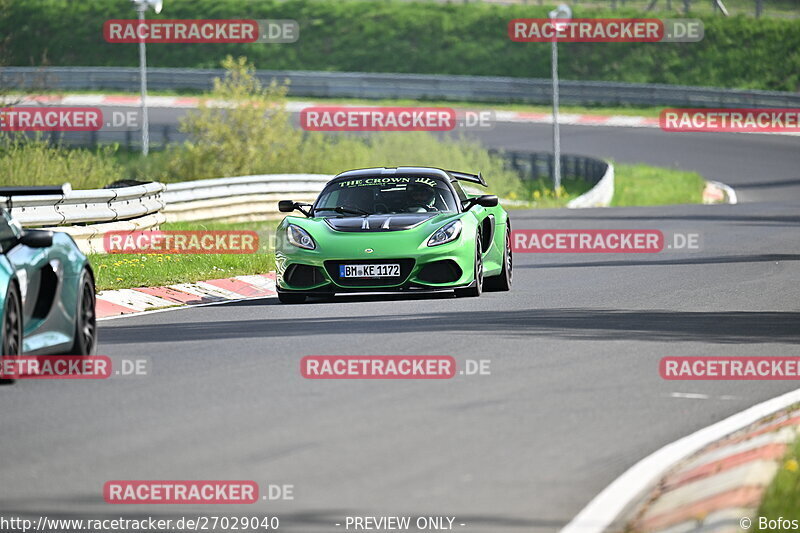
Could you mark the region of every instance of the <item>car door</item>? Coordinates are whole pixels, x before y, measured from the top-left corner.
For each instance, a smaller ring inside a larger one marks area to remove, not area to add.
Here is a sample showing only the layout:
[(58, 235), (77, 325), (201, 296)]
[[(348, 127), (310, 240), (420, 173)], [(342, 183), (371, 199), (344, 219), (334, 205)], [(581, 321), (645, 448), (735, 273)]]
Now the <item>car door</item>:
[(23, 353), (34, 352), (53, 345), (68, 342), (69, 338), (62, 333), (48, 330), (47, 323), (60, 288), (59, 274), (63, 268), (59, 260), (50, 258), (50, 248), (33, 248), (18, 242), (21, 231), (18, 224), (12, 220), (4, 210), (0, 219), (0, 233), (9, 231), (15, 234), (15, 240), (10, 242), (5, 254), (19, 284), (23, 311)]

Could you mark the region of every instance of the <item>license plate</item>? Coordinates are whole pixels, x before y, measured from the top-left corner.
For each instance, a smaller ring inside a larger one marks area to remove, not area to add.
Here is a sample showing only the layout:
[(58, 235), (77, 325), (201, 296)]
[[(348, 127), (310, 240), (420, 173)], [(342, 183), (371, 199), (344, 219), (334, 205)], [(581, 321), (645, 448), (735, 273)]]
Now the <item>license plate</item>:
[(340, 278), (375, 278), (396, 277), (400, 277), (400, 264), (354, 264), (352, 265), (340, 265)]

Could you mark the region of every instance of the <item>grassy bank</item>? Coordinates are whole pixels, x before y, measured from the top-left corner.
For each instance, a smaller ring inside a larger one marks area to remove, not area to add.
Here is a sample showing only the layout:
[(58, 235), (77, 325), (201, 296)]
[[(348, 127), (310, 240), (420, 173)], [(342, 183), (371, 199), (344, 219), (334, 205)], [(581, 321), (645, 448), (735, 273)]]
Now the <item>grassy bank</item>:
[(257, 253), (249, 254), (91, 254), (90, 260), (95, 272), (97, 289), (101, 290), (168, 285), (178, 283), (187, 283), (212, 279), (227, 278), (239, 275), (260, 274), (275, 270), (274, 255), (268, 245), (270, 234), (274, 233), (277, 222), (271, 221), (253, 223), (233, 223), (211, 222), (163, 224), (161, 230), (183, 230), (204, 231), (219, 230), (248, 230), (258, 232), (261, 247)]
[(702, 203), (702, 192), (706, 182), (699, 173), (658, 167), (642, 164), (615, 164), (615, 193), (611, 206), (645, 206)]
[(781, 463), (777, 474), (766, 491), (756, 517), (762, 517), (768, 520), (776, 520), (780, 518), (787, 520), (800, 520), (800, 439), (797, 439), (790, 447)]

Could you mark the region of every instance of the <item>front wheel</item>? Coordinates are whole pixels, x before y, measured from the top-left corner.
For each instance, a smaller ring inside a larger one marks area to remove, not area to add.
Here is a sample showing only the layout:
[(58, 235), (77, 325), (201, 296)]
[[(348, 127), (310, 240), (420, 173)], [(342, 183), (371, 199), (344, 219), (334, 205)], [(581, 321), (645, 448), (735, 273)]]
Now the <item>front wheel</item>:
[[(15, 284), (10, 283), (2, 312), (2, 322), (0, 322), (2, 341), (0, 348), (0, 359), (16, 357), (22, 354), (23, 333), (21, 296)], [(14, 379), (0, 379), (0, 384), (8, 384), (13, 383)]]
[(486, 278), (486, 287), (488, 290), (501, 291), (506, 291), (510, 290), (512, 282), (513, 266), (513, 260), (511, 243), (510, 226), (507, 226), (505, 240), (505, 247), (503, 259), (503, 268), (499, 275)]
[(474, 286), (471, 287), (455, 289), (455, 293), (456, 297), (478, 297), (482, 294), (483, 286), (483, 261), (480, 235), (476, 237), (475, 250), (474, 275)]
[(75, 321), (75, 331), (73, 343), (68, 355), (75, 355), (86, 356), (94, 354), (97, 346), (96, 307), (95, 289), (93, 276), (86, 267), (81, 274), (78, 286), (77, 296), (78, 300)]

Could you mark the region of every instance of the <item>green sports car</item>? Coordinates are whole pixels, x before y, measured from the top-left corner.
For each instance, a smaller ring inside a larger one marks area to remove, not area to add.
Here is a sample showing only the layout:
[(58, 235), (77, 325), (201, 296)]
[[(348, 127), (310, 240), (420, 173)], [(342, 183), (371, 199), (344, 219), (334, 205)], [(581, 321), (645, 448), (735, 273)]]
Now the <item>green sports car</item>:
[[(39, 230), (24, 230), (4, 209), (0, 209), (0, 357), (59, 354), (74, 355), (92, 355), (96, 346), (95, 293), (93, 273), (87, 259), (70, 236), (64, 233)], [(53, 187), (0, 187), (0, 196), (8, 200), (18, 195), (62, 194), (62, 189)]]
[(352, 170), (339, 174), (328, 183), (312, 205), (285, 200), (278, 203), (280, 212), (299, 211), (302, 215), (287, 216), (279, 225), (276, 240), (277, 290), (280, 301), (286, 303), (301, 303), (311, 296), (330, 298), (337, 293), (368, 292), (419, 292), (449, 290), (460, 296), (479, 296), (483, 289), (510, 290), (512, 278), (511, 228), (508, 214), (499, 204), (496, 195), (465, 194), (459, 182), (487, 186), (481, 175), (423, 167), (399, 167)]

